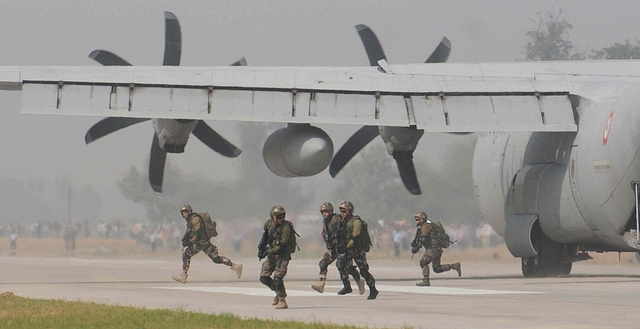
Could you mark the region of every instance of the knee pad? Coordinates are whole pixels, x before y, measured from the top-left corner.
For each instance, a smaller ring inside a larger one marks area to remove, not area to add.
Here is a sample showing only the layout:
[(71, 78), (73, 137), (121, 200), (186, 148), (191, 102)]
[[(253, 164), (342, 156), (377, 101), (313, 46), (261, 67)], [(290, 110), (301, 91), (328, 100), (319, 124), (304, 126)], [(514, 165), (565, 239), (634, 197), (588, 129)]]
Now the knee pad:
[(336, 263), (336, 267), (341, 271), (343, 271), (345, 268), (347, 264), (346, 263), (343, 259), (337, 259)]
[(326, 271), (328, 267), (328, 265), (327, 261), (323, 258), (319, 263), (319, 267), (321, 271)]
[(260, 282), (267, 286), (271, 289), (274, 290), (273, 280), (269, 277), (260, 276)]
[(427, 266), (428, 263), (426, 261), (422, 260), (420, 260), (419, 264), (421, 268), (425, 268), (423, 267)]
[(443, 269), (442, 266), (437, 266), (439, 267), (434, 267), (433, 270), (435, 273), (441, 273), (445, 271)]
[(283, 278), (274, 278), (273, 281), (273, 285), (275, 289), (275, 291), (279, 292), (283, 291), (284, 287), (284, 285), (282, 279)]

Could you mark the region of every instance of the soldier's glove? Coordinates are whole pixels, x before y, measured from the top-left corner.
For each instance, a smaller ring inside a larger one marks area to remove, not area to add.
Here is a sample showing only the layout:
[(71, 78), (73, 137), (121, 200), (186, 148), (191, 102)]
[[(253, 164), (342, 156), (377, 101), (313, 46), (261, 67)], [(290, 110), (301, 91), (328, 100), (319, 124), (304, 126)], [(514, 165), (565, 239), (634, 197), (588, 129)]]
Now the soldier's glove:
[(258, 252), (258, 257), (260, 261), (266, 257), (267, 255), (267, 254), (266, 250), (262, 249), (259, 249)]
[(419, 252), (420, 248), (417, 246), (413, 246), (412, 250), (412, 254), (415, 254)]
[(411, 242), (411, 247), (415, 248), (417, 246), (417, 242), (418, 241), (414, 240)]
[(190, 243), (189, 240), (185, 239), (182, 240), (182, 245), (183, 247), (187, 247)]

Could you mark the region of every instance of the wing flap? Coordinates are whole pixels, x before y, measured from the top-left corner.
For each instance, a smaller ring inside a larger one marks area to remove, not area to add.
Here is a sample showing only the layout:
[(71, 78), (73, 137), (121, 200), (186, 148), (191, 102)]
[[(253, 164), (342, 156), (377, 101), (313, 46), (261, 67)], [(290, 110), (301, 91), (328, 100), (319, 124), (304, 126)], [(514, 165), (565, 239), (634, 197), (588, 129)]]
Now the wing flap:
[(412, 126), (432, 132), (515, 131), (577, 131), (568, 96), (569, 92), (564, 83), (556, 81), (547, 83), (520, 79), (483, 81), (482, 79), (458, 81), (441, 81), (438, 77), (380, 73), (375, 70), (358, 68), (352, 70), (332, 68), (291, 69), (287, 68), (234, 68), (222, 67), (210, 68), (122, 67), (106, 68), (50, 68), (30, 75), (22, 81), (23, 113), (104, 116), (281, 122), (323, 124), (346, 124), (392, 126)]

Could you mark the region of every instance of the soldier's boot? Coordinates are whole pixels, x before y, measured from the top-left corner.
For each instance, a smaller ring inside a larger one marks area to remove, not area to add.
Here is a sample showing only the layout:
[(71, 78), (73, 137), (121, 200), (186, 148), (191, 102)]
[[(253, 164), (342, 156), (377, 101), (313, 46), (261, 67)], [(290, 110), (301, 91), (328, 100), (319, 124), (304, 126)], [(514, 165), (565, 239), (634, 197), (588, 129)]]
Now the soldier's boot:
[(428, 277), (425, 277), (422, 282), (416, 283), (416, 286), (430, 286), (430, 282)]
[(287, 309), (288, 307), (287, 303), (286, 302), (286, 297), (279, 297), (279, 300), (275, 308), (276, 309)]
[(236, 275), (237, 275), (238, 279), (240, 279), (242, 275), (243, 265), (241, 264), (232, 264), (231, 266), (231, 270), (235, 271)]
[(274, 306), (278, 304), (279, 302), (279, 297), (277, 293), (276, 294), (276, 295), (273, 300), (272, 302), (272, 306), (273, 304)]
[(457, 272), (459, 277), (461, 277), (461, 272), (462, 274), (461, 268), (461, 264), (459, 262), (455, 262), (457, 263), (451, 264), (452, 269), (453, 269)]
[(343, 285), (344, 285), (343, 289), (338, 292), (338, 295), (344, 295), (352, 292), (352, 289), (350, 283), (348, 279), (344, 280), (343, 281)]
[(317, 284), (313, 284), (311, 285), (312, 289), (320, 293), (323, 293), (324, 291), (326, 280), (322, 280), (322, 278)]
[(378, 295), (378, 291), (375, 286), (376, 285), (372, 285), (368, 288), (370, 289), (370, 293), (368, 297), (367, 298), (368, 300), (372, 300), (376, 299), (377, 295)]
[(180, 276), (172, 276), (173, 279), (178, 282), (184, 284), (186, 284), (187, 280), (187, 272), (183, 271)]
[(359, 294), (362, 295), (365, 293), (365, 280), (363, 279), (361, 279), (357, 281), (358, 289)]

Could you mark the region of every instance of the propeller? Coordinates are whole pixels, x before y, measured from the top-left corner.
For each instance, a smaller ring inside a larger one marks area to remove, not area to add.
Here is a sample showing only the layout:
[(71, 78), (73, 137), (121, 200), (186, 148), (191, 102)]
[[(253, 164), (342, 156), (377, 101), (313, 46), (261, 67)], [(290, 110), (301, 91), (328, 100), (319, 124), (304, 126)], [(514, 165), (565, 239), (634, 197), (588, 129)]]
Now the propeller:
[[(334, 156), (330, 165), (330, 176), (335, 177), (354, 156), (380, 134), (380, 127), (376, 126), (364, 126), (351, 136), (343, 146), (338, 151)], [(397, 151), (392, 154), (396, 162), (402, 182), (410, 193), (416, 195), (422, 194), (418, 181), (413, 160), (412, 152)], [(377, 66), (379, 60), (386, 59), (384, 51), (375, 33), (367, 25), (359, 24), (356, 29), (362, 41), (371, 66)], [(447, 60), (451, 50), (451, 42), (444, 36), (440, 43), (426, 61), (425, 63), (433, 63), (444, 62)]]
[[(163, 62), (163, 66), (176, 66), (180, 65), (182, 44), (181, 29), (177, 18), (172, 12), (165, 12), (165, 44)], [(242, 151), (220, 135), (202, 120), (198, 121), (191, 133), (211, 149), (226, 157), (237, 157)], [(102, 137), (119, 130), (138, 123), (151, 120), (148, 118), (109, 117), (100, 121), (90, 128), (85, 137), (86, 145)], [(162, 192), (163, 177), (167, 151), (161, 147), (158, 135), (154, 132), (150, 153), (149, 174), (149, 181), (153, 191)], [(90, 53), (89, 57), (104, 66), (132, 66), (129, 62), (109, 51), (103, 50), (96, 50)], [(235, 66), (247, 66), (246, 60), (244, 57), (230, 65)]]

